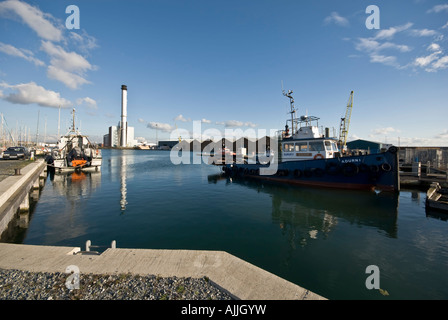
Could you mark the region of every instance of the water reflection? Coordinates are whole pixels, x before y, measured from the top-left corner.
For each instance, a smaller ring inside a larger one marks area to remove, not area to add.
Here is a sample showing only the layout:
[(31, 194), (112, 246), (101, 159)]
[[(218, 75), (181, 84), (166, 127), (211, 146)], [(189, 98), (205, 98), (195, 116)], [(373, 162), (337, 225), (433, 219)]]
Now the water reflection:
[[(135, 173), (135, 168), (140, 165), (139, 161), (142, 161), (141, 156), (140, 158), (131, 150), (109, 150), (112, 154), (107, 161), (106, 167), (107, 177), (110, 182), (114, 182), (119, 180), (120, 188), (120, 198), (119, 203), (120, 209), (122, 214), (125, 213), (128, 203), (128, 180), (133, 180)], [(119, 156), (114, 156), (113, 157), (114, 153), (119, 153)]]
[(272, 221), (279, 226), (292, 247), (307, 245), (310, 241), (320, 238), (326, 238), (338, 224), (340, 218), (353, 225), (372, 227), (380, 230), (391, 238), (397, 238), (398, 195), (394, 194), (369, 192), (296, 187), (292, 188), (285, 186), (259, 182), (254, 180), (233, 180), (218, 174), (208, 176), (209, 183), (217, 183), (224, 180), (226, 184), (235, 183), (255, 190), (260, 193), (268, 194), (272, 200)]
[(437, 219), (443, 221), (448, 221), (448, 213), (434, 209), (433, 209), (426, 207), (426, 215), (428, 218), (432, 218)]
[[(88, 224), (85, 219), (85, 215), (91, 214), (87, 208), (88, 203), (95, 192), (101, 185), (101, 172), (81, 172), (59, 173), (50, 172), (49, 177), (50, 183), (47, 184), (45, 192), (52, 195), (52, 196), (39, 202), (40, 211), (45, 213), (40, 217), (36, 218), (41, 220), (45, 227), (44, 239), (44, 243), (51, 243), (56, 244), (63, 241), (81, 236), (85, 234), (88, 228)], [(55, 230), (60, 230), (63, 225), (64, 232), (58, 232)], [(33, 238), (31, 235), (27, 235), (29, 240)]]
[(74, 203), (82, 199), (89, 198), (94, 190), (98, 188), (101, 184), (101, 172), (84, 172), (80, 172), (58, 173), (53, 172), (49, 172), (49, 176), (53, 190), (55, 190), (58, 195), (64, 196), (70, 201)]
[(124, 156), (120, 158), (120, 190), (121, 194), (120, 203), (120, 208), (123, 214), (126, 209), (127, 201), (126, 196), (127, 198), (127, 187), (126, 183), (127, 177), (127, 158), (128, 157)]

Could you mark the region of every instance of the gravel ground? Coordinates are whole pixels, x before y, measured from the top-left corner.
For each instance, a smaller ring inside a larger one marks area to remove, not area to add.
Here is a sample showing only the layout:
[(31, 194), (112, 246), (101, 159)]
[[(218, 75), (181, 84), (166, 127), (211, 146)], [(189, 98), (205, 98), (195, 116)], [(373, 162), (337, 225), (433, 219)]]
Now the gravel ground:
[(233, 300), (230, 295), (211, 283), (208, 278), (184, 278), (172, 277), (164, 278), (152, 275), (142, 276), (128, 274), (110, 275), (79, 274), (79, 289), (68, 289), (66, 282), (70, 275), (65, 273), (28, 272), (28, 271), (0, 269), (0, 300)]

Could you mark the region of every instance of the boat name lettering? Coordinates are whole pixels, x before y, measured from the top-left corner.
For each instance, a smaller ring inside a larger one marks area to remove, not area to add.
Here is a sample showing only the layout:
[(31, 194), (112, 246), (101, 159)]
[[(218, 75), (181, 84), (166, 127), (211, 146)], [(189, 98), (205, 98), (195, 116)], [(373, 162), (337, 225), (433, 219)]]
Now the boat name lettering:
[(296, 153), (296, 157), (297, 155), (298, 157), (301, 156), (308, 156), (309, 157), (313, 155), (310, 153)]
[(361, 159), (357, 158), (353, 159), (342, 159), (341, 162), (344, 163), (358, 163), (362, 162)]

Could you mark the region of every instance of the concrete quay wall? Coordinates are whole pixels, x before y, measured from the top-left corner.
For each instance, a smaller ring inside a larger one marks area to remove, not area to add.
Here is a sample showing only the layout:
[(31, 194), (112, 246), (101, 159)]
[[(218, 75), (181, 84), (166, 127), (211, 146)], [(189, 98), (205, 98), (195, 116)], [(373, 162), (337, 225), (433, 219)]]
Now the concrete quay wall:
[(43, 160), (39, 160), (32, 163), (21, 169), (19, 175), (10, 176), (4, 179), (0, 183), (0, 237), (7, 228), (10, 222), (16, 217), (17, 213), (21, 210), (27, 211), (29, 208), (29, 195), (31, 190), (40, 188), (40, 179), (44, 172), (46, 165)]
[(149, 249), (131, 249), (111, 248), (99, 255), (75, 254), (81, 250), (77, 247), (65, 247), (26, 245), (0, 243), (0, 268), (7, 269), (16, 269), (37, 272), (66, 272), (68, 266), (75, 266), (79, 268), (81, 278), (83, 274), (118, 274), (127, 273), (139, 275), (154, 275), (164, 277), (208, 277), (213, 283), (226, 290), (236, 298), (244, 300), (327, 300), (321, 296), (277, 276), (223, 251), (181, 250)]

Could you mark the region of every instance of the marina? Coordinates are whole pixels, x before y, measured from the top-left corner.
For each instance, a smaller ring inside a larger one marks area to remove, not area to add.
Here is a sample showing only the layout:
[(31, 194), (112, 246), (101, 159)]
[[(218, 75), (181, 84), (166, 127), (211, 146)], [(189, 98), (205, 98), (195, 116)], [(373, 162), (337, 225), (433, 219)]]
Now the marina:
[[(257, 303), (240, 305), (236, 300), (285, 300), (322, 300), (448, 300), (448, 146), (446, 77), (448, 70), (448, 43), (446, 39), (448, 5), (419, 1), (383, 2), (371, 5), (356, 2), (240, 1), (221, 3), (210, 1), (138, 1), (116, 2), (88, 1), (65, 5), (52, 1), (0, 0), (0, 55), (2, 80), (0, 84), (0, 300), (42, 299), (47, 300), (202, 300), (233, 300), (223, 316), (252, 315)], [(171, 305), (165, 310), (182, 314), (216, 316), (215, 309), (189, 304), (177, 309)], [(267, 309), (266, 314), (282, 318), (277, 310)]]
[[(167, 151), (103, 149), (103, 164), (101, 172), (86, 172), (49, 175), (31, 214), (28, 225), (21, 228), (20, 237), (13, 240), (17, 244), (71, 247), (84, 247), (87, 240), (106, 249), (114, 239), (118, 248), (137, 249), (188, 250), (223, 251), (328, 299), (445, 299), (448, 295), (446, 279), (443, 275), (448, 259), (448, 252), (444, 244), (447, 239), (447, 220), (443, 215), (425, 209), (425, 191), (403, 189), (399, 193), (335, 190), (302, 187), (288, 188), (281, 185), (234, 179), (224, 176), (217, 167), (205, 163), (193, 165), (172, 165)], [(390, 296), (384, 296), (377, 290), (368, 290), (365, 285), (367, 275), (365, 271), (368, 265), (377, 265), (381, 273), (381, 289), (387, 290)], [(192, 151), (191, 157), (199, 156)]]

